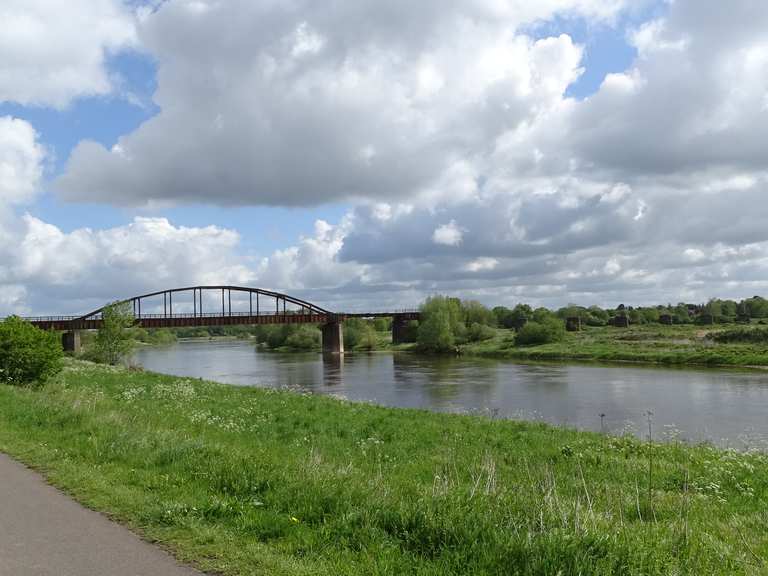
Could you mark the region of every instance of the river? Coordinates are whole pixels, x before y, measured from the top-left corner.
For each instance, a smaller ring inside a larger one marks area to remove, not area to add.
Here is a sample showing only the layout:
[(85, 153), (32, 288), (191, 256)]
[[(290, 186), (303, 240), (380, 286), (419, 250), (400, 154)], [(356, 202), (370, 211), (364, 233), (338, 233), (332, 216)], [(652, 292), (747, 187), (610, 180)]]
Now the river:
[(768, 372), (759, 371), (678, 369), (634, 366), (603, 366), (580, 364), (522, 364), (506, 361), (469, 358), (433, 358), (404, 353), (345, 354), (342, 359), (328, 359), (319, 354), (283, 354), (257, 351), (251, 341), (187, 341), (164, 347), (145, 347), (136, 352), (136, 361), (148, 370), (182, 376), (198, 377), (235, 385), (296, 389), (398, 407), (422, 408), (439, 411), (480, 413), (495, 417), (535, 420), (582, 429), (618, 433), (629, 432), (647, 438), (649, 411), (655, 440), (709, 441), (718, 445), (740, 448), (767, 448), (768, 439)]

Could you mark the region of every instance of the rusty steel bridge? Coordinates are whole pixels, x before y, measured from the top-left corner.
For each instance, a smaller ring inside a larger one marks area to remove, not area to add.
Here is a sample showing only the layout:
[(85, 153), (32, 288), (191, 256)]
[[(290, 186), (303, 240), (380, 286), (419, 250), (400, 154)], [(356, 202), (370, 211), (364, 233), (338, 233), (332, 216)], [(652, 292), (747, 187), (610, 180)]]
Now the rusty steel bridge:
[[(236, 286), (194, 286), (154, 292), (119, 301), (112, 304), (127, 306), (132, 311), (135, 326), (152, 329), (161, 328), (280, 324), (318, 324), (322, 326), (323, 352), (343, 353), (343, 321), (348, 318), (392, 317), (392, 342), (399, 343), (404, 341), (409, 321), (420, 319), (420, 312), (416, 310), (382, 311), (363, 313), (335, 313), (307, 301), (284, 294), (264, 289)], [(63, 331), (62, 342), (65, 350), (72, 351), (79, 350), (80, 330), (96, 330), (102, 326), (105, 306), (81, 316), (62, 316), (28, 317), (24, 319), (41, 329)], [(232, 296), (234, 292), (236, 296), (234, 311)]]

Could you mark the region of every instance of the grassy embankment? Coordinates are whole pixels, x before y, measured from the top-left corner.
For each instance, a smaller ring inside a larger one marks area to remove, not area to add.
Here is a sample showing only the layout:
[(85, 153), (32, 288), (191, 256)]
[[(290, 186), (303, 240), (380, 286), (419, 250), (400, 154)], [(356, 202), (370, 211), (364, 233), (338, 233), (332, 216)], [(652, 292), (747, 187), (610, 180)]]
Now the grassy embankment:
[(708, 446), (651, 445), (629, 438), (614, 438), (526, 423), (353, 404), (332, 398), (227, 386), (195, 380), (106, 368), (70, 360), (64, 373), (37, 391), (0, 386), (0, 449), (46, 472), (50, 480), (93, 508), (102, 510), (173, 550), (179, 558), (223, 574), (299, 575), (304, 574), (622, 574), (763, 574), (767, 569), (768, 456), (717, 450)]
[[(653, 363), (673, 365), (768, 366), (768, 340), (761, 342), (718, 342), (706, 337), (707, 334), (727, 330), (741, 330), (732, 326), (700, 326), (686, 325), (678, 326), (644, 325), (624, 329), (609, 327), (589, 328), (577, 333), (567, 333), (564, 340), (560, 342), (535, 346), (514, 346), (514, 332), (500, 329), (494, 339), (461, 347), (464, 354), (534, 361), (545, 360), (568, 360), (612, 362), (621, 361)], [(762, 328), (750, 328), (759, 332)]]

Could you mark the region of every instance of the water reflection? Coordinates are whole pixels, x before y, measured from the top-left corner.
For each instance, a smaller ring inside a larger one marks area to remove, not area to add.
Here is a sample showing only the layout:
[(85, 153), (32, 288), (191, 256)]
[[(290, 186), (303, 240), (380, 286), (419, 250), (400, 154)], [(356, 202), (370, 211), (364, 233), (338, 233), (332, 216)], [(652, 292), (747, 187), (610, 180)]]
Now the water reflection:
[(242, 341), (185, 342), (166, 348), (144, 348), (137, 353), (137, 360), (149, 370), (205, 378), (237, 385), (301, 389), (319, 393), (332, 393), (354, 400), (365, 400), (393, 406), (425, 408), (442, 411), (480, 412), (498, 416), (544, 420), (552, 423), (594, 430), (601, 430), (601, 414), (605, 414), (604, 427), (616, 433), (629, 426), (638, 434), (643, 434), (646, 411), (653, 412), (655, 434), (660, 437), (664, 432), (686, 438), (739, 446), (748, 435), (749, 442), (764, 442), (768, 431), (768, 373), (753, 371), (680, 370), (622, 366), (563, 365), (555, 364), (525, 365), (484, 359), (419, 357), (415, 355), (378, 353), (323, 357), (319, 354), (284, 354), (257, 352), (251, 343)]

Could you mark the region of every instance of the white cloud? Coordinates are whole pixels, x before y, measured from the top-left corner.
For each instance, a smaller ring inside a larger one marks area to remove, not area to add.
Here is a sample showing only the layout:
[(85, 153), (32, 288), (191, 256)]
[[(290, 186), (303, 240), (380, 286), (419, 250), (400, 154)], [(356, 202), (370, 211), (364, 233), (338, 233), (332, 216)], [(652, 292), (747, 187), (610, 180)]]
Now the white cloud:
[(0, 206), (4, 205), (25, 203), (33, 199), (38, 190), (42, 178), (45, 150), (39, 142), (37, 133), (29, 123), (20, 119), (7, 116), (0, 118)]
[(140, 40), (159, 62), (158, 91), (153, 98), (162, 111), (109, 150), (87, 140), (75, 149), (57, 187), (65, 199), (141, 206), (157, 200), (227, 204), (312, 205), (336, 200), (428, 197), (472, 194), (477, 187), (473, 179), (449, 185), (452, 172), (476, 175), (475, 156), (492, 146), (494, 139), (556, 106), (568, 86), (579, 76), (582, 50), (566, 35), (535, 40), (517, 31), (521, 26), (560, 14), (611, 18), (625, 2), (562, 0), (556, 2), (512, 3), (476, 0), (450, 5), (434, 0), (417, 3), (367, 1), (326, 6), (305, 0), (294, 3), (238, 1), (197, 3), (206, 10), (190, 10), (191, 3), (179, 0), (165, 3), (141, 19)]
[(475, 272), (488, 271), (493, 270), (497, 268), (499, 264), (499, 260), (495, 258), (481, 257), (474, 260), (467, 264), (466, 269), (470, 272)]
[(105, 66), (107, 55), (136, 44), (133, 16), (119, 0), (69, 0), (65, 2), (42, 0), (4, 0), (0, 6), (0, 20), (2, 27), (0, 38), (0, 101), (10, 101), (28, 105), (65, 107), (76, 97), (109, 94), (113, 89), (113, 82)]
[(455, 220), (452, 220), (447, 224), (442, 225), (434, 230), (432, 237), (433, 242), (436, 244), (455, 247), (461, 244), (463, 237), (463, 230), (457, 225)]

